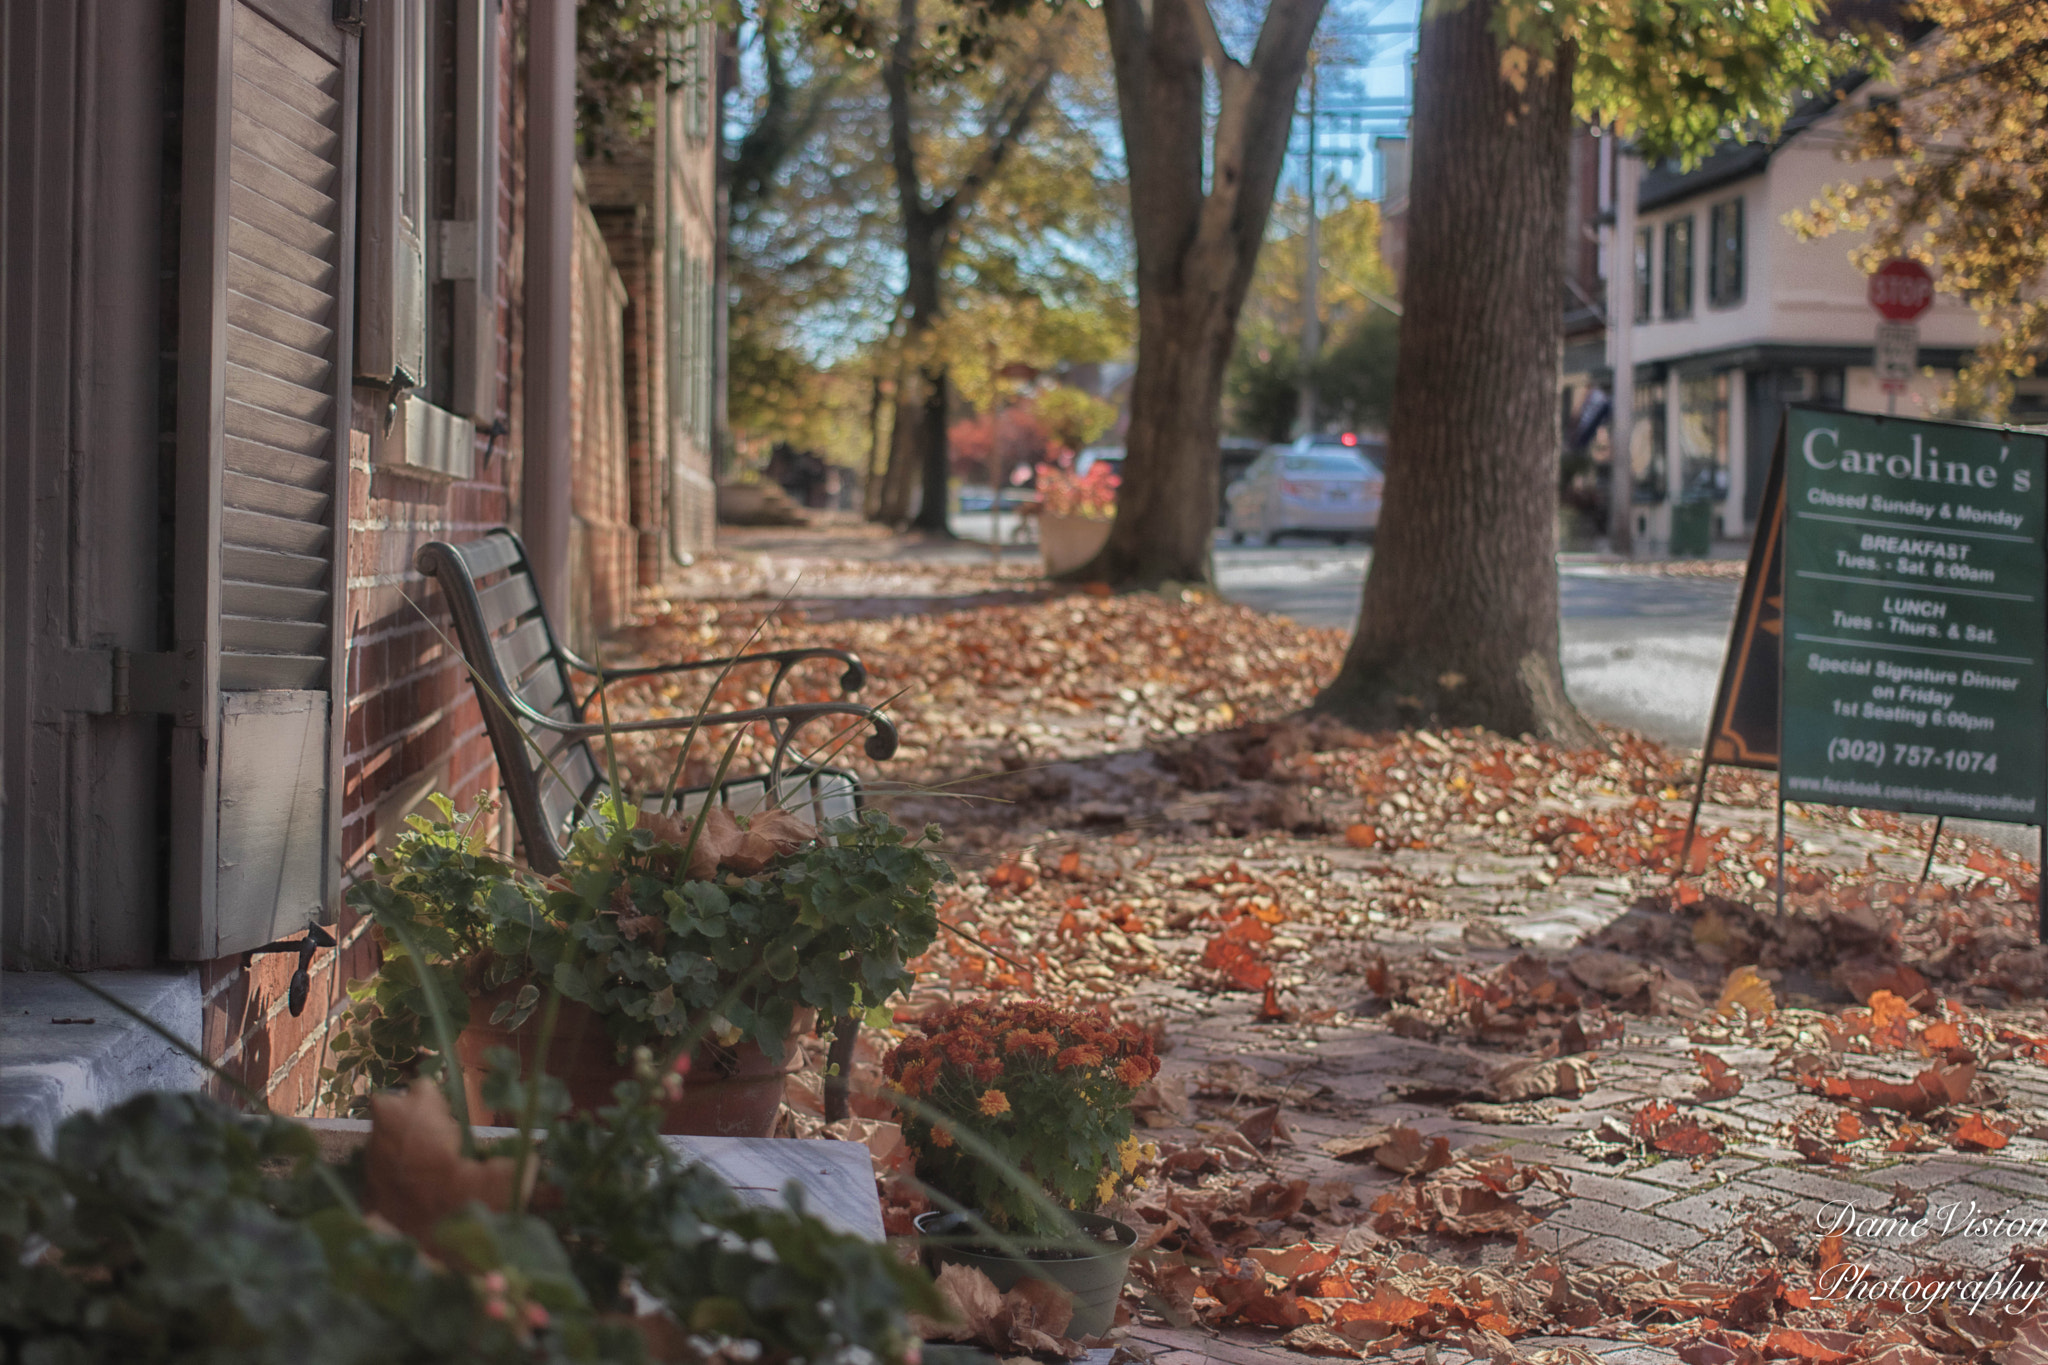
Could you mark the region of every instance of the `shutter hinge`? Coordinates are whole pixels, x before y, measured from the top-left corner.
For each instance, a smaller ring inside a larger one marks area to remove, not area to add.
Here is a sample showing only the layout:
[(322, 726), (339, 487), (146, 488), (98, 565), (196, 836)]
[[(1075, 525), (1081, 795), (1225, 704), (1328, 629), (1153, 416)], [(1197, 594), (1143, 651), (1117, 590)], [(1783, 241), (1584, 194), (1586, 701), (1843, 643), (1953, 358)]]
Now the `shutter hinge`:
[(333, 21), (337, 27), (358, 35), (362, 32), (364, 21), (364, 7), (363, 0), (333, 0)]
[(170, 652), (135, 652), (122, 649), (112, 650), (112, 709), (115, 714), (146, 713), (169, 713), (175, 725), (193, 727), (201, 725), (201, 651), (197, 645)]
[(46, 655), (38, 685), (43, 698), (38, 708), (40, 722), (56, 722), (65, 713), (124, 716), (136, 713), (168, 713), (181, 726), (201, 725), (200, 649), (196, 646), (168, 653), (138, 652), (120, 648), (63, 648)]

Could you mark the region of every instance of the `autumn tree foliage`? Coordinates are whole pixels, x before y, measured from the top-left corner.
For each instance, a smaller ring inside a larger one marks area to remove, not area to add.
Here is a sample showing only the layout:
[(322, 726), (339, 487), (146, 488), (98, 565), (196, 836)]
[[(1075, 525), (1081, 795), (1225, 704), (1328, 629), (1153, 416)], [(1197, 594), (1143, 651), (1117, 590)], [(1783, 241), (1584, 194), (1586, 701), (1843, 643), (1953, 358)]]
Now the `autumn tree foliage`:
[(1560, 662), (1555, 514), (1560, 435), (1556, 412), (1562, 357), (1557, 301), (1564, 296), (1567, 153), (1574, 115), (1618, 128), (1646, 155), (1696, 158), (1729, 132), (1776, 128), (1801, 94), (1826, 89), (1832, 73), (1854, 56), (1854, 44), (1821, 36), (1812, 0), (1761, 0), (1739, 6), (1692, 0), (1645, 6), (1630, 0), (1469, 0), (1426, 7), (1417, 59), (1409, 240), (1384, 504), (1357, 630), (1340, 671), (1317, 706), (1365, 728), (1470, 724), (1577, 745), (1598, 739), (1565, 695)]
[(2031, 0), (1919, 0), (1906, 16), (1939, 30), (1896, 64), (1897, 95), (1872, 101), (1849, 120), (1857, 157), (1886, 164), (1883, 173), (1834, 187), (1796, 224), (1814, 237), (1845, 229), (1871, 233), (1854, 255), (1868, 269), (1894, 254), (1912, 255), (1933, 269), (1939, 288), (1967, 298), (1986, 326), (1989, 338), (1960, 376), (1953, 401), (1960, 410), (1996, 414), (2010, 403), (2013, 378), (2032, 375), (2048, 342), (2048, 301), (2039, 288), (2048, 269), (2048, 7)]

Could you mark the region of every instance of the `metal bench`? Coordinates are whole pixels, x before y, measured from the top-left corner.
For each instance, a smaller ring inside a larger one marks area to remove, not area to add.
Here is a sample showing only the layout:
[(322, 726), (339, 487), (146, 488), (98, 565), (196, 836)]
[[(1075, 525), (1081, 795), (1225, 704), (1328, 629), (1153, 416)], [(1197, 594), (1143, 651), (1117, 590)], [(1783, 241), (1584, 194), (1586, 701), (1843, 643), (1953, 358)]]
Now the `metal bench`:
[[(682, 732), (697, 724), (704, 735), (735, 725), (765, 724), (775, 742), (768, 769), (705, 788), (625, 794), (648, 809), (665, 802), (686, 813), (713, 799), (743, 815), (777, 804), (820, 824), (860, 809), (862, 788), (854, 773), (790, 759), (798, 733), (819, 720), (840, 716), (871, 726), (863, 745), (870, 758), (887, 760), (899, 745), (894, 724), (872, 708), (848, 700), (775, 704), (775, 694), (794, 667), (815, 659), (842, 664), (841, 694), (857, 692), (867, 681), (860, 659), (848, 650), (799, 648), (657, 665), (609, 668), (585, 661), (561, 643), (547, 614), (521, 542), (511, 530), (499, 528), (461, 546), (437, 540), (418, 549), (414, 566), (442, 588), (491, 742), (524, 855), (532, 869), (548, 876), (560, 871), (571, 834), (610, 794), (606, 769), (590, 743), (606, 733)], [(765, 665), (775, 666), (761, 707), (693, 716), (633, 720), (593, 721), (591, 711), (606, 684), (624, 680)], [(835, 1069), (826, 1082), (827, 1117), (845, 1117), (846, 1085), (858, 1023), (850, 1019), (835, 1022), (830, 1053)]]

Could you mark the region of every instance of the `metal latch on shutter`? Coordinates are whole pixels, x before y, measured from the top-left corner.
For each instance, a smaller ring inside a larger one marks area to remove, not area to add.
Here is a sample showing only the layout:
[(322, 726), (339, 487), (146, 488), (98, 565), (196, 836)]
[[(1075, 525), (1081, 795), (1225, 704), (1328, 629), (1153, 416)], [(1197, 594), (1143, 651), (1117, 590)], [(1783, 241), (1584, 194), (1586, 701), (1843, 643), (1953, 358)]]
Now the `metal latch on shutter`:
[(139, 652), (121, 648), (63, 649), (50, 661), (44, 680), (50, 695), (62, 700), (52, 709), (92, 714), (166, 713), (180, 726), (200, 726), (201, 665), (198, 646), (171, 652)]

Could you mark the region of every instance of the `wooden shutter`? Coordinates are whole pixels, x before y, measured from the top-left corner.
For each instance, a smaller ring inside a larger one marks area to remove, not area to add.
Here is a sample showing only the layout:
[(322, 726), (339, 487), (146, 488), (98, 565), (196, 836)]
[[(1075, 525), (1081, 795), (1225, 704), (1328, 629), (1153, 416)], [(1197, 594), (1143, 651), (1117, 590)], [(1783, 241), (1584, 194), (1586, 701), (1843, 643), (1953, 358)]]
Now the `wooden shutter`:
[(427, 11), (424, 0), (371, 0), (365, 7), (360, 326), (354, 364), (362, 380), (405, 388), (419, 386), (426, 378), (426, 244), (427, 222), (426, 97)]
[(455, 29), (456, 129), (454, 220), (443, 225), (443, 276), (454, 280), (454, 410), (487, 427), (496, 420), (498, 341), (497, 295), (498, 121), (497, 87), (498, 39), (498, 0), (457, 0)]
[(177, 657), (185, 663), (173, 742), (171, 950), (179, 959), (212, 959), (296, 933), (334, 909), (338, 873), (349, 391), (358, 40), (334, 22), (332, 0), (189, 0), (180, 271), (174, 610)]

